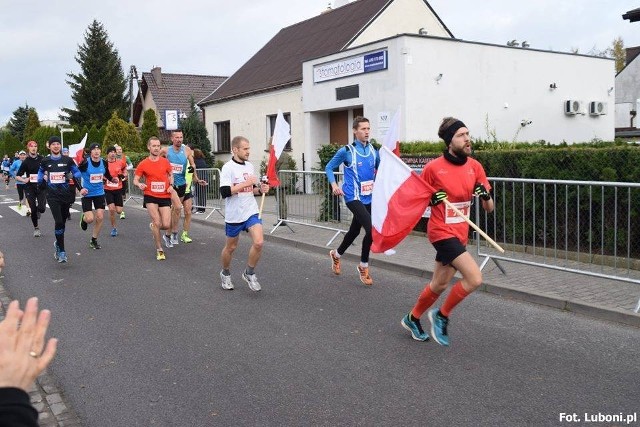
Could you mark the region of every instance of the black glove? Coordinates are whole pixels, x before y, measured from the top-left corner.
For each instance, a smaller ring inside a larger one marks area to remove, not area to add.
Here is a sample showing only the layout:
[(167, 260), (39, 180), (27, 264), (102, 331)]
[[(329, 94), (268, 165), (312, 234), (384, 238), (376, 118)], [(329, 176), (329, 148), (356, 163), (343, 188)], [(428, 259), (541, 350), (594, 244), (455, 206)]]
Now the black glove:
[(441, 189), (433, 193), (432, 198), (431, 196), (430, 206), (435, 206), (441, 203), (447, 198), (447, 193), (443, 190)]
[(483, 184), (477, 182), (474, 188), (474, 195), (478, 196), (479, 197), (483, 200), (487, 201), (491, 199), (490, 195), (486, 189)]

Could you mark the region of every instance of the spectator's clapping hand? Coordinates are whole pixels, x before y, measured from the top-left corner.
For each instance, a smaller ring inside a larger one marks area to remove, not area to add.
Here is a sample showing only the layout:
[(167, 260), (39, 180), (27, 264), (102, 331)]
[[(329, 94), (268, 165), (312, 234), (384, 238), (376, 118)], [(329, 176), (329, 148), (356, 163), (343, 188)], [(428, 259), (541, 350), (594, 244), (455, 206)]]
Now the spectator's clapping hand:
[(51, 362), (56, 352), (57, 344), (57, 339), (50, 338), (45, 347), (45, 336), (49, 325), (51, 314), (47, 309), (38, 313), (38, 299), (34, 297), (27, 301), (24, 312), (20, 309), (18, 300), (9, 303), (5, 318), (0, 324), (0, 387), (12, 387), (19, 388), (27, 392), (37, 377)]

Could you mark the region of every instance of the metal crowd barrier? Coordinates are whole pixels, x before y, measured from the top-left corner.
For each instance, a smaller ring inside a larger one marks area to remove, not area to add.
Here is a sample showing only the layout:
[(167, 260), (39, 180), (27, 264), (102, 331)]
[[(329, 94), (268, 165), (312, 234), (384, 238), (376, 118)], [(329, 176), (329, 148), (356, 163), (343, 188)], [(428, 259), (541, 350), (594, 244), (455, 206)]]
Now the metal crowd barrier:
[[(501, 254), (477, 239), (477, 254), (484, 258), (481, 269), (491, 260), (504, 272), (499, 260), (508, 261), (591, 276), (640, 284), (640, 224), (637, 220), (640, 216), (640, 184), (630, 183), (501, 178), (489, 179), (493, 188), (495, 211), (489, 215), (476, 204), (476, 223), (506, 250)], [(639, 300), (635, 312), (640, 310)]]
[[(305, 171), (281, 170), (277, 174), (281, 184), (276, 190), (275, 214), (277, 214), (277, 223), (269, 233), (273, 233), (278, 227), (288, 223), (304, 225), (334, 231), (335, 233), (326, 245), (328, 246), (342, 233), (346, 233), (351, 222), (352, 216), (351, 212), (347, 209), (342, 197), (333, 196), (331, 188), (324, 171)], [(336, 173), (336, 180), (340, 186), (343, 177), (343, 173)]]
[(224, 206), (224, 202), (220, 196), (220, 169), (214, 168), (204, 168), (202, 169), (197, 169), (196, 172), (199, 178), (206, 181), (209, 185), (203, 186), (195, 184), (192, 186), (193, 200), (193, 208), (196, 210), (206, 210), (211, 209), (205, 219), (209, 219), (212, 214), (217, 213), (224, 217), (222, 211)]

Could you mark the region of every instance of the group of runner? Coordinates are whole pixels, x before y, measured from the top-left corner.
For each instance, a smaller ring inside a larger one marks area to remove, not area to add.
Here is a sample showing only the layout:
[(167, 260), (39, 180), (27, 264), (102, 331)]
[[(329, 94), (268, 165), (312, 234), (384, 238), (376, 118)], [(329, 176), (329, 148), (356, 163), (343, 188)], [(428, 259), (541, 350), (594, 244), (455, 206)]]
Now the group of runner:
[[(431, 214), (426, 234), (436, 250), (434, 273), (410, 311), (401, 320), (401, 325), (410, 332), (413, 339), (426, 342), (431, 337), (422, 327), (420, 320), (425, 311), (431, 324), (430, 333), (436, 343), (449, 346), (448, 326), (450, 311), (482, 284), (482, 275), (478, 266), (466, 249), (469, 227), (448, 205), (468, 213), (474, 195), (486, 212), (493, 212), (494, 204), (490, 192), (491, 188), (483, 168), (471, 155), (471, 141), (468, 128), (458, 119), (447, 117), (442, 120), (438, 133), (446, 145), (443, 155), (427, 164), (420, 177), (434, 190), (431, 199)], [(122, 212), (122, 181), (126, 175), (127, 163), (118, 160), (115, 146), (107, 148), (107, 161), (102, 159), (99, 144), (90, 144), (88, 158), (79, 165), (61, 155), (59, 138), (53, 136), (49, 141), (50, 155), (45, 158), (37, 154), (37, 144), (31, 140), (27, 145), (29, 153), (20, 153), (21, 161), (15, 178), (25, 184), (25, 194), (31, 210), (35, 236), (40, 236), (37, 219), (44, 210), (44, 193), (55, 219), (56, 259), (65, 263), (67, 259), (64, 249), (64, 232), (70, 204), (74, 202), (76, 190), (68, 184), (71, 178), (82, 196), (82, 229), (94, 222), (90, 246), (94, 249), (101, 249), (97, 240), (102, 224), (105, 204), (109, 205), (112, 235), (117, 237), (116, 214)], [(191, 212), (190, 174), (195, 185), (208, 185), (197, 177), (192, 150), (183, 143), (182, 130), (172, 131), (170, 147), (163, 147), (157, 137), (150, 138), (147, 143), (149, 154), (135, 169), (133, 184), (144, 193), (143, 205), (149, 214), (157, 261), (167, 259), (162, 244), (168, 249), (181, 242), (188, 243)], [(341, 244), (329, 253), (333, 274), (342, 274), (341, 258), (359, 234), (361, 229), (365, 230), (357, 272), (361, 282), (369, 287), (373, 284), (368, 262), (372, 240), (371, 205), (375, 174), (381, 160), (369, 141), (370, 127), (369, 120), (358, 116), (353, 123), (354, 143), (342, 147), (328, 163), (325, 170), (334, 195), (344, 197), (347, 207), (353, 214), (352, 223)], [(225, 245), (221, 253), (220, 286), (226, 290), (234, 289), (230, 271), (232, 256), (238, 244), (240, 232), (246, 231), (252, 240), (246, 267), (240, 276), (254, 292), (262, 289), (254, 272), (263, 248), (263, 229), (255, 196), (269, 192), (269, 185), (258, 178), (250, 161), (250, 144), (247, 138), (238, 135), (231, 142), (232, 158), (221, 168), (220, 193), (225, 201)], [(459, 270), (463, 278), (455, 282), (440, 308), (432, 308)], [(334, 170), (343, 164), (344, 178), (342, 186), (337, 185)], [(179, 219), (184, 209), (183, 231), (178, 238)]]
[[(450, 312), (482, 283), (481, 271), (471, 255), (466, 251), (469, 229), (469, 225), (451, 209), (445, 200), (463, 212), (469, 212), (472, 198), (477, 196), (484, 211), (493, 212), (494, 205), (485, 171), (478, 161), (470, 157), (472, 151), (469, 130), (463, 122), (453, 117), (447, 117), (442, 120), (438, 133), (446, 145), (443, 155), (427, 164), (422, 172), (421, 177), (434, 191), (431, 197), (431, 214), (427, 227), (427, 237), (436, 250), (434, 273), (431, 280), (422, 291), (412, 309), (401, 320), (401, 325), (410, 332), (413, 339), (426, 342), (431, 337), (423, 328), (420, 320), (425, 311), (431, 324), (430, 335), (439, 345), (449, 346), (448, 325)], [(369, 142), (370, 125), (369, 120), (363, 117), (356, 117), (353, 123), (354, 142), (338, 150), (325, 169), (333, 194), (343, 196), (347, 207), (353, 214), (352, 223), (342, 242), (337, 249), (329, 252), (332, 270), (335, 275), (341, 274), (341, 257), (350, 246), (363, 228), (365, 232), (357, 271), (361, 282), (369, 287), (373, 284), (368, 263), (372, 239), (371, 204), (376, 170), (380, 161), (376, 151)], [(440, 308), (432, 308), (447, 287), (458, 270), (463, 278), (455, 282)], [(344, 181), (341, 187), (335, 182), (334, 169), (343, 164)]]
[[(102, 150), (100, 144), (94, 143), (90, 144), (86, 156), (78, 163), (68, 156), (68, 150), (63, 151), (59, 137), (53, 136), (46, 142), (50, 153), (45, 157), (38, 153), (38, 144), (34, 141), (28, 141), (27, 146), (28, 153), (21, 151), (9, 172), (16, 179), (19, 197), (19, 210), (25, 197), (28, 205), (27, 212), (31, 219), (34, 228), (33, 237), (40, 237), (39, 219), (48, 204), (55, 223), (54, 257), (59, 263), (68, 262), (64, 241), (66, 223), (70, 218), (70, 209), (75, 200), (77, 191), (81, 196), (82, 214), (80, 218), (80, 228), (85, 231), (93, 223), (89, 247), (95, 250), (102, 248), (98, 240), (104, 221), (104, 210), (108, 206), (112, 237), (118, 236), (116, 218), (124, 219), (124, 198), (126, 190), (127, 170), (132, 168), (130, 161), (122, 152), (122, 148), (116, 145), (107, 148), (106, 157), (102, 158)], [(187, 180), (191, 181), (194, 163), (190, 148), (182, 144), (183, 136), (181, 131), (174, 131), (172, 135), (172, 146), (161, 149), (163, 158), (169, 165), (168, 169), (172, 186), (175, 177), (175, 199), (172, 205), (174, 213), (168, 216), (168, 232), (163, 237), (166, 247), (172, 247), (178, 243), (177, 229), (183, 203), (189, 208), (185, 216), (184, 228), (179, 240), (185, 243), (193, 242), (188, 233), (190, 222), (191, 207), (184, 201), (190, 198)], [(164, 253), (158, 244), (157, 259), (164, 259)], [(196, 176), (194, 182), (203, 185), (207, 184)]]
[[(195, 164), (191, 148), (183, 144), (184, 137), (182, 130), (174, 130), (171, 134), (171, 145), (163, 148), (160, 141), (157, 137), (151, 137), (147, 142), (149, 156), (140, 162), (135, 170), (133, 184), (143, 192), (143, 207), (147, 209), (151, 220), (150, 224), (155, 246), (157, 260), (165, 260), (166, 256), (162, 246), (163, 241), (166, 248), (171, 248), (180, 242), (191, 243), (193, 239), (189, 236), (192, 202), (191, 183), (203, 186), (209, 184), (204, 180), (199, 179), (195, 171)], [(178, 238), (179, 221), (183, 210), (184, 212), (183, 230)]]

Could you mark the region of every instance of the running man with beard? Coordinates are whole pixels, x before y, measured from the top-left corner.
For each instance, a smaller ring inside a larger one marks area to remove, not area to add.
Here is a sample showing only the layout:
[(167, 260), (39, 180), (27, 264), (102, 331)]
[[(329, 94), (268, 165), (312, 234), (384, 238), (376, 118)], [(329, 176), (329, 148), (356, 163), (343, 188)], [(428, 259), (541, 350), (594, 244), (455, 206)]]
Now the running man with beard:
[[(169, 231), (171, 226), (171, 210), (172, 200), (179, 206), (180, 202), (173, 187), (173, 175), (171, 165), (167, 159), (161, 156), (161, 143), (157, 137), (152, 137), (148, 140), (147, 147), (150, 153), (148, 157), (140, 162), (135, 171), (133, 182), (144, 194), (143, 205), (147, 210), (151, 220), (150, 226), (153, 236), (156, 249), (156, 259), (160, 261), (167, 259), (161, 245), (161, 230)], [(172, 247), (169, 237), (165, 234), (163, 238), (167, 247)]]
[(431, 215), (427, 228), (427, 236), (436, 250), (435, 265), (432, 279), (419, 296), (413, 308), (401, 321), (401, 325), (410, 332), (414, 340), (427, 341), (430, 336), (421, 329), (420, 318), (436, 301), (445, 290), (457, 271), (461, 272), (462, 278), (454, 284), (441, 307), (430, 309), (427, 314), (431, 324), (431, 335), (439, 345), (449, 346), (448, 325), (449, 317), (453, 308), (482, 284), (482, 274), (474, 259), (466, 250), (469, 231), (469, 225), (443, 202), (444, 198), (469, 217), (473, 195), (479, 197), (482, 208), (489, 213), (494, 210), (494, 203), (489, 192), (491, 188), (482, 165), (476, 160), (470, 157), (472, 149), (469, 131), (463, 122), (452, 117), (445, 117), (441, 123), (438, 134), (445, 142), (446, 148), (442, 156), (430, 162), (424, 167), (421, 178), (434, 189), (440, 189), (433, 193), (431, 201)]
[[(193, 178), (193, 183), (205, 186), (206, 180), (200, 180), (195, 172), (196, 168), (192, 149), (183, 143), (183, 134), (182, 130), (173, 130), (171, 133), (171, 145), (162, 149), (161, 155), (166, 157), (171, 164), (173, 172), (174, 184), (174, 188), (180, 199), (180, 210), (176, 206), (172, 206), (171, 232), (170, 239), (172, 245), (178, 245), (180, 240), (184, 243), (191, 243), (192, 240), (188, 234), (192, 214), (191, 210), (193, 201), (191, 192), (187, 192), (186, 173), (188, 167), (192, 168)], [(184, 213), (183, 232), (178, 240), (178, 228), (182, 206), (184, 206)]]

